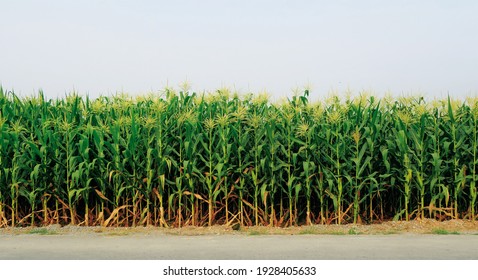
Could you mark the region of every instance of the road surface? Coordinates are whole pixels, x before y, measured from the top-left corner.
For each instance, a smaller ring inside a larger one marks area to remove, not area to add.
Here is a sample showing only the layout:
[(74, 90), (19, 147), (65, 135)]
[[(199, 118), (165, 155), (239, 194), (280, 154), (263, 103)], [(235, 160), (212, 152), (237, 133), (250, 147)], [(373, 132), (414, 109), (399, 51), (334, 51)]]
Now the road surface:
[(322, 260), (390, 260), (406, 259), (455, 260), (478, 259), (478, 235), (442, 235), (420, 234), (365, 235), (223, 235), (182, 236), (166, 235), (150, 235), (134, 234), (122, 236), (111, 236), (98, 234), (76, 235), (72, 234), (60, 235), (44, 235), (24, 234), (16, 235), (0, 234), (0, 259), (21, 260), (25, 259), (60, 260), (79, 260), (83, 259), (98, 260), (115, 260), (119, 259), (128, 260), (181, 260), (185, 259), (198, 260), (205, 260), (216, 259), (222, 260), (239, 259), (270, 259), (274, 260), (295, 259)]

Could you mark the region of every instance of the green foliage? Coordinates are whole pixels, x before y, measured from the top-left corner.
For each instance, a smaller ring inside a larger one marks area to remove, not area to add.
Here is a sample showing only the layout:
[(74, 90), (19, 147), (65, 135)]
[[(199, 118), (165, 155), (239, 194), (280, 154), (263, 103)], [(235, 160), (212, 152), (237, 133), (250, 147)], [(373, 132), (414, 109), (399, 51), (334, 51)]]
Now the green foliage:
[(50, 229), (44, 228), (34, 228), (30, 230), (26, 233), (30, 234), (47, 235), (55, 235), (58, 233), (55, 231)]
[(433, 234), (442, 235), (451, 235), (449, 234), (455, 235), (459, 235), (459, 232), (454, 231), (452, 232), (449, 231), (444, 229), (438, 228), (434, 229), (433, 229), (431, 233)]
[(22, 99), (0, 88), (0, 226), (63, 224), (131, 226), (143, 225), (170, 226), (227, 224), (283, 226), (383, 221), (388, 219), (407, 220), (415, 218), (476, 218), (477, 188), (478, 100), (457, 101), (450, 99), (428, 103), (421, 98), (376, 99), (363, 94), (353, 99), (340, 100), (337, 96), (315, 104), (308, 101), (308, 91), (281, 104), (271, 104), (264, 95), (241, 97), (225, 89), (209, 94), (200, 95), (185, 90), (178, 92), (167, 88), (161, 96), (132, 97), (119, 95), (92, 100), (72, 94), (62, 99), (45, 100), (42, 91), (35, 97)]

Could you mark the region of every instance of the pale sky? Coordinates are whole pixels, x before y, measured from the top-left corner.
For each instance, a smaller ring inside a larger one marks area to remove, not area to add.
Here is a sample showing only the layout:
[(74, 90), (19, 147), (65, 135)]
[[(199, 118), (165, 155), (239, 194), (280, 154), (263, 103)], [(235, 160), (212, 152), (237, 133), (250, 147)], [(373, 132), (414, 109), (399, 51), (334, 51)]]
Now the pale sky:
[(388, 91), (398, 95), (412, 93), (430, 96), (463, 96), (478, 95), (478, 1), (425, 0), (415, 1), (352, 0), (348, 1), (286, 0), (264, 1), (190, 0), (186, 1), (70, 0), (0, 0), (0, 85), (22, 95), (31, 95), (42, 88), (47, 97), (63, 96), (72, 90), (95, 97), (99, 95), (109, 95), (122, 91), (132, 94), (142, 94), (163, 89), (167, 85), (174, 87), (187, 79), (195, 91), (212, 90), (227, 86), (243, 93), (267, 90), (273, 97), (291, 96), (293, 88), (311, 85), (313, 97), (325, 96), (332, 90), (342, 92), (349, 88), (355, 94), (367, 89), (378, 95)]

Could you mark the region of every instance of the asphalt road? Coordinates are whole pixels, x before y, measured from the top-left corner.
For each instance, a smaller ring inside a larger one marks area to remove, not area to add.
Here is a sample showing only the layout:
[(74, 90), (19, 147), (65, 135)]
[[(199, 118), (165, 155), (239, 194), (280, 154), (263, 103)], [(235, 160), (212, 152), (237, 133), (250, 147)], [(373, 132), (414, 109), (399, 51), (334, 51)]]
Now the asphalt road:
[(135, 259), (140, 260), (153, 259), (151, 260), (214, 259), (226, 260), (235, 259), (273, 259), (346, 260), (421, 259), (440, 260), (438, 259), (453, 260), (478, 259), (478, 235), (412, 235), (408, 234), (388, 235), (347, 235), (343, 236), (327, 235), (272, 235), (256, 236), (234, 235), (181, 236), (163, 235), (140, 235), (136, 234), (124, 236), (84, 235), (24, 235), (0, 235), (0, 259), (82, 260), (80, 259), (100, 260), (104, 259), (113, 260), (119, 259), (128, 260)]

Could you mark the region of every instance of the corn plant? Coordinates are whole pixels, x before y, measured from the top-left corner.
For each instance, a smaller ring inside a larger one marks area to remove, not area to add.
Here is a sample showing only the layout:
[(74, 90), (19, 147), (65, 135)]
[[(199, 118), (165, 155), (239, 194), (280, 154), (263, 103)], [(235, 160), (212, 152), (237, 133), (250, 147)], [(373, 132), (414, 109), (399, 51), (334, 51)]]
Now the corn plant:
[(80, 97), (75, 93), (53, 100), (47, 100), (41, 91), (38, 96), (22, 98), (0, 88), (0, 226), (14, 226), (60, 224), (116, 226), (196, 226), (239, 223), (245, 225), (291, 226), (309, 224), (377, 222), (392, 219), (410, 220), (416, 218), (452, 219), (461, 218), (476, 219), (477, 189), (478, 106), (475, 99), (459, 100), (448, 99), (429, 102), (420, 97), (376, 99), (365, 94), (344, 101), (337, 97), (328, 98), (324, 102), (310, 103), (308, 90), (280, 104), (270, 103), (265, 94), (242, 97), (226, 89), (199, 95), (185, 87), (178, 92), (170, 88), (161, 93), (135, 97), (120, 94), (93, 99)]

